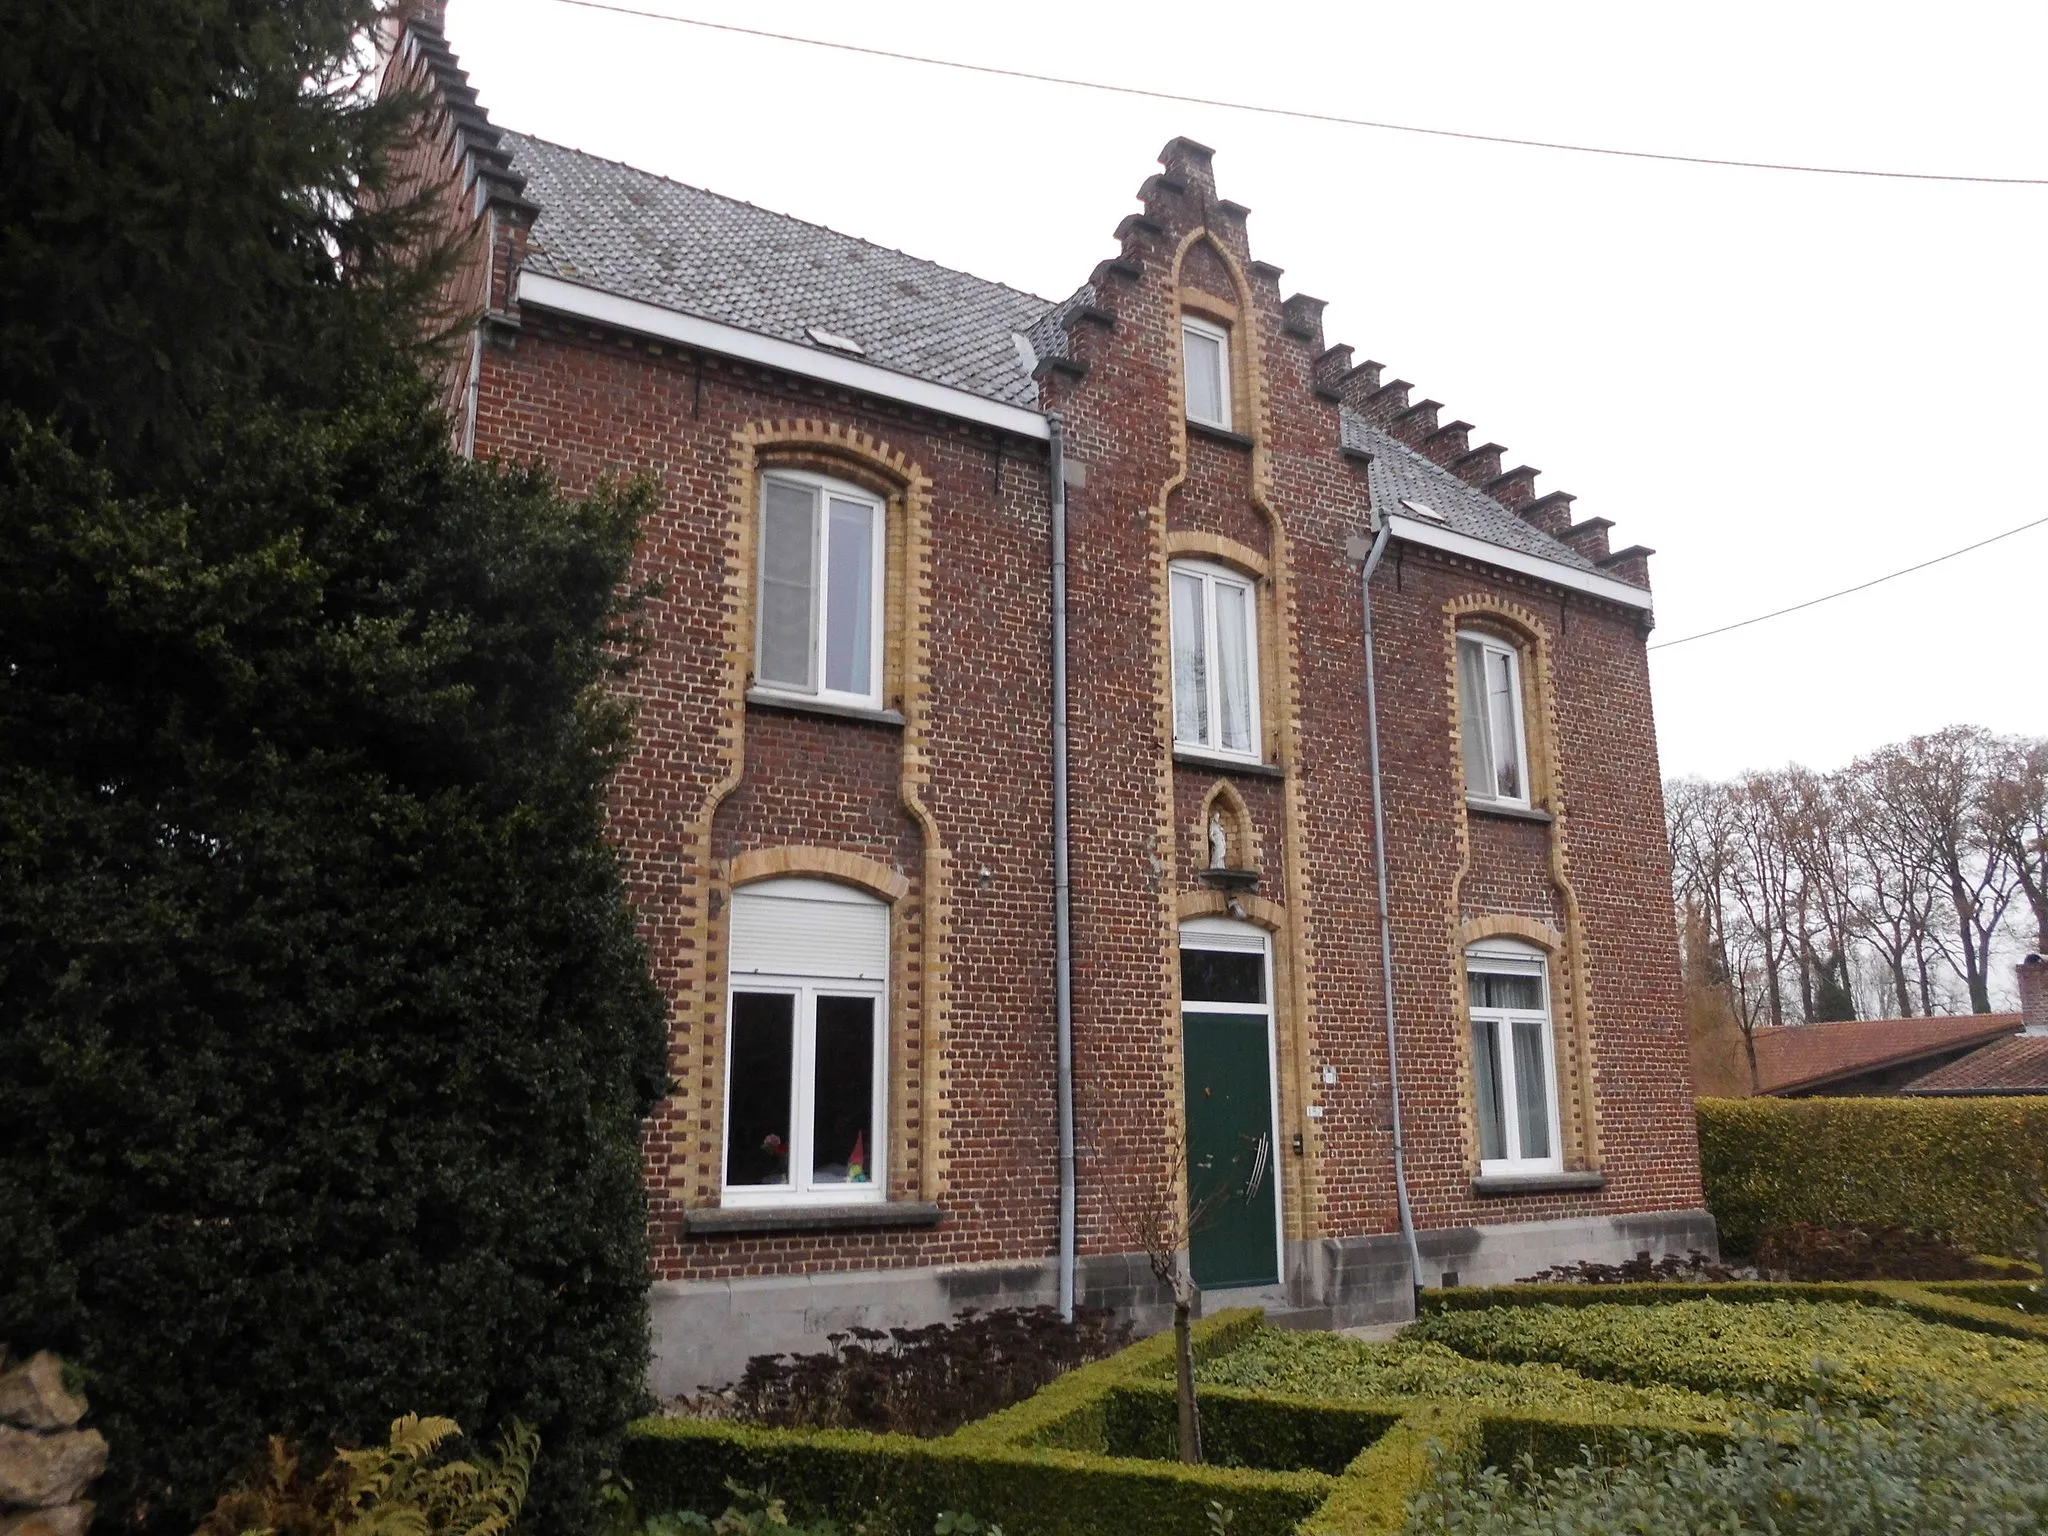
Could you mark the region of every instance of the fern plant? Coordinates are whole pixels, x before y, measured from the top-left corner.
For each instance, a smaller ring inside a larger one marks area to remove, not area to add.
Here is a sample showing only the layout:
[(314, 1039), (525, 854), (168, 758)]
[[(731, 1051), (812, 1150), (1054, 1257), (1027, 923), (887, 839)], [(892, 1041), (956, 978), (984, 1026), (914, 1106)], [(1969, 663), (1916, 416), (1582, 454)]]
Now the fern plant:
[(325, 1468), (309, 1473), (287, 1439), (272, 1437), (265, 1466), (246, 1485), (224, 1493), (196, 1536), (503, 1536), (514, 1527), (524, 1503), (540, 1439), (532, 1428), (516, 1420), (493, 1456), (437, 1461), (437, 1452), (462, 1431), (453, 1419), (407, 1414), (392, 1423), (387, 1444), (358, 1450), (339, 1450)]

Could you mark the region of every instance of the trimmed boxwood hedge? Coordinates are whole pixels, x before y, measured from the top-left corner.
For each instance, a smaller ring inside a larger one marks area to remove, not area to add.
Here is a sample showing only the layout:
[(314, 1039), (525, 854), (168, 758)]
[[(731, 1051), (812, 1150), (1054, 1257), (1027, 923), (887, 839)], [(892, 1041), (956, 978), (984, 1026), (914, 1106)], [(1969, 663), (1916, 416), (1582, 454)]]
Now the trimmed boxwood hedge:
[(1335, 1480), (1317, 1472), (1278, 1472), (1111, 1457), (1067, 1450), (1023, 1449), (847, 1431), (766, 1430), (723, 1423), (671, 1419), (643, 1421), (630, 1431), (622, 1467), (643, 1510), (716, 1512), (731, 1502), (727, 1482), (772, 1489), (799, 1516), (859, 1514), (870, 1531), (929, 1533), (941, 1512), (960, 1511), (1038, 1536), (1125, 1536), (1138, 1531), (1205, 1536), (1212, 1501), (1233, 1510), (1232, 1536), (1287, 1536), (1324, 1501)]
[(2048, 1097), (1983, 1097), (1964, 1099), (1852, 1098), (1701, 1100), (1696, 1105), (1705, 1196), (1729, 1252), (1750, 1253), (1764, 1229), (1793, 1222), (1902, 1226), (1942, 1232), (1988, 1254), (2035, 1258), (2036, 1222), (2031, 1197), (2048, 1162)]
[[(1210, 1465), (1343, 1473), (1356, 1456), (1400, 1419), (1409, 1404), (1367, 1405), (1220, 1387), (1199, 1388), (1203, 1454)], [(1108, 1394), (1106, 1417), (1111, 1455), (1173, 1459), (1178, 1447), (1177, 1394), (1172, 1382), (1142, 1382), (1115, 1386)]]

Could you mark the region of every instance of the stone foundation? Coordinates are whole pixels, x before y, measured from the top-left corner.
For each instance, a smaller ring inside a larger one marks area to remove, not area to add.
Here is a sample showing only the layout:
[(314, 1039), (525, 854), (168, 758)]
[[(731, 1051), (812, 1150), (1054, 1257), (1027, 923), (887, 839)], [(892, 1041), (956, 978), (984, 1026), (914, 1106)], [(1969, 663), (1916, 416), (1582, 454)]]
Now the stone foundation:
[[(821, 1273), (714, 1281), (658, 1282), (652, 1287), (653, 1355), (650, 1386), (659, 1397), (674, 1397), (737, 1380), (753, 1354), (824, 1350), (827, 1335), (858, 1326), (885, 1329), (947, 1321), (963, 1309), (1053, 1305), (1057, 1297), (1056, 1265), (1048, 1262)], [(1618, 1263), (1646, 1250), (1654, 1254), (1719, 1251), (1713, 1217), (1702, 1209), (1428, 1230), (1418, 1235), (1426, 1286), (1504, 1284), (1554, 1265), (1583, 1260)], [(1280, 1290), (1247, 1298), (1209, 1295), (1210, 1308), (1243, 1299), (1266, 1305), (1276, 1321), (1295, 1326), (1340, 1327), (1406, 1319), (1412, 1314), (1406, 1248), (1398, 1233), (1305, 1241), (1288, 1244), (1289, 1283)], [(1171, 1297), (1156, 1283), (1142, 1254), (1093, 1256), (1082, 1260), (1077, 1281), (1083, 1300), (1129, 1317), (1140, 1334), (1156, 1331), (1171, 1320)]]

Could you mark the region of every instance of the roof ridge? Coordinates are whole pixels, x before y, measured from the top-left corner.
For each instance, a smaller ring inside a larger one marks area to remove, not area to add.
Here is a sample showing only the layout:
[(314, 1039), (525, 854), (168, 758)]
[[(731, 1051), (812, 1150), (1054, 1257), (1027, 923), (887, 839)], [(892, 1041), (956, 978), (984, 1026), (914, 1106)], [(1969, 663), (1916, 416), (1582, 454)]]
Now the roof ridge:
[(534, 142), (728, 204), (779, 219), (939, 271), (967, 278), (1050, 307), (1060, 302), (1016, 286), (846, 232), (803, 217), (753, 203), (719, 191), (536, 134), (493, 123), (504, 137)]

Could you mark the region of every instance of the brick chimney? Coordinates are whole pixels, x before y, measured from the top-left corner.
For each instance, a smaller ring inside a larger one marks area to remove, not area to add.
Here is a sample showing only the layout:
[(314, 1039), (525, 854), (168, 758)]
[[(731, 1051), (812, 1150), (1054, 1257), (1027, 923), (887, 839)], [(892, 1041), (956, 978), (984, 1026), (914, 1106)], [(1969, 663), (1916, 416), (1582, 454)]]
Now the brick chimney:
[(2048, 1035), (2048, 960), (2038, 953), (2029, 953), (2016, 968), (2023, 1032), (2028, 1035)]

